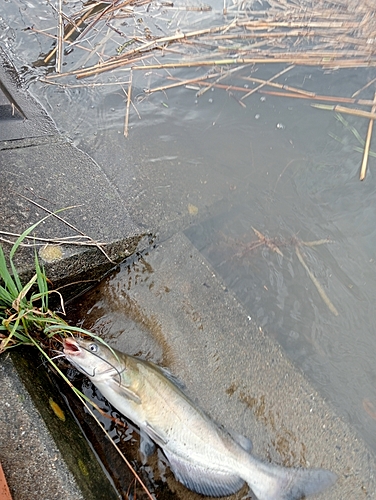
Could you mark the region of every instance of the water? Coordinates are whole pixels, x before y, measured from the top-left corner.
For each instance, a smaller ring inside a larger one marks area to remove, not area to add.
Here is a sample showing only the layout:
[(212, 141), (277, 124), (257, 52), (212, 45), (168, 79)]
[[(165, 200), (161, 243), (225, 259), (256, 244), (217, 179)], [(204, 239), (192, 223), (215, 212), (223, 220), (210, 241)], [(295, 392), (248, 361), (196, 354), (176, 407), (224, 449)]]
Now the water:
[[(358, 179), (362, 155), (353, 148), (361, 147), (356, 133), (364, 140), (369, 125), (366, 119), (311, 108), (309, 100), (287, 99), (257, 92), (244, 101), (246, 108), (238, 104), (242, 93), (213, 88), (198, 98), (195, 90), (180, 87), (146, 95), (142, 89), (165, 85), (169, 71), (134, 72), (132, 96), (136, 110), (131, 108), (128, 139), (123, 136), (129, 73), (120, 71), (90, 81), (98, 82), (125, 81), (121, 86), (73, 87), (84, 82), (66, 78), (65, 88), (40, 82), (38, 78), (53, 70), (50, 66), (35, 66), (51, 48), (51, 42), (46, 36), (22, 30), (32, 25), (39, 30), (56, 26), (55, 14), (49, 5), (29, 2), (4, 3), (1, 22), (5, 25), (0, 41), (13, 56), (31, 90), (40, 100), (54, 119), (59, 129), (77, 145), (96, 159), (124, 200), (135, 222), (155, 234), (157, 244), (179, 231), (184, 232), (259, 325), (278, 341), (319, 390), (358, 431), (376, 452), (376, 366), (375, 303), (376, 293), (375, 158), (370, 156), (367, 177), (362, 183)], [(117, 339), (131, 317), (135, 331), (129, 337), (139, 342), (130, 348), (158, 362), (168, 363), (160, 346), (148, 337), (140, 343), (140, 326), (157, 336), (157, 326), (144, 321), (125, 301), (111, 308), (106, 297), (114, 293), (114, 280), (126, 289), (138, 271), (126, 266), (83, 302), (80, 320), (111, 338)], [(283, 75), (278, 82), (322, 94), (350, 96), (374, 77), (371, 69), (324, 71), (320, 69), (297, 66)], [(230, 85), (253, 85), (240, 77), (252, 75), (266, 80), (284, 69), (286, 65), (247, 66), (225, 82)], [(192, 28), (202, 26), (210, 15), (217, 25), (220, 21), (220, 6), (214, 4), (217, 10), (211, 13), (185, 14), (184, 22), (195, 20)], [(176, 14), (157, 11), (161, 21), (147, 24), (157, 31), (179, 21)], [(84, 62), (86, 53), (75, 48), (62, 70), (67, 71)], [(324, 299), (298, 257), (298, 252), (327, 295)], [(193, 78), (198, 70), (181, 69), (173, 72), (174, 77)], [(361, 93), (362, 98), (372, 100), (375, 89), (373, 84)], [(108, 43), (116, 47), (121, 43), (112, 37)], [(313, 241), (322, 241), (316, 246), (303, 245)], [(143, 16), (150, 21), (144, 6)], [(96, 33), (93, 44), (100, 39)]]

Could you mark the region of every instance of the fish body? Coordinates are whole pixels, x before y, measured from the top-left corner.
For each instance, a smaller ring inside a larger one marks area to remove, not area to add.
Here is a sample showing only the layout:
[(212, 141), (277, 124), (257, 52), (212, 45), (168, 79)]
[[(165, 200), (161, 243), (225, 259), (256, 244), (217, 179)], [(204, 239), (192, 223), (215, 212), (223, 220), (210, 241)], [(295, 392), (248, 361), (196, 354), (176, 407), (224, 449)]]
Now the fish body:
[(336, 482), (336, 475), (324, 469), (304, 469), (286, 468), (265, 463), (252, 456), (250, 452), (251, 444), (247, 439), (229, 432), (217, 425), (200, 409), (194, 404), (163, 369), (154, 364), (107, 347), (101, 343), (74, 338), (67, 338), (64, 342), (64, 353), (67, 359), (80, 371), (89, 377), (107, 400), (120, 412), (132, 421), (162, 449), (176, 478), (191, 490), (209, 496), (225, 496), (235, 493), (246, 482), (259, 500), (298, 500), (322, 491)]

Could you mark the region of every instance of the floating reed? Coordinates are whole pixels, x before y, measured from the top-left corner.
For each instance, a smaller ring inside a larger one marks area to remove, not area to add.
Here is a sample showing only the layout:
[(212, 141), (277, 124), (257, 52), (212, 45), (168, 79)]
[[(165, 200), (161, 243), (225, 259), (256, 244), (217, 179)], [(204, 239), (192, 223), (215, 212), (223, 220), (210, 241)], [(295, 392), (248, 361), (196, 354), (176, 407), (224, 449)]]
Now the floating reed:
[[(371, 140), (372, 136), (373, 126), (374, 120), (372, 117), (369, 122), (369, 124), (365, 143), (364, 150), (363, 158), (360, 173), (360, 179), (361, 181), (365, 179), (368, 160), (370, 145)], [(374, 102), (371, 110), (371, 114), (376, 112), (376, 92), (374, 95)]]
[[(196, 78), (177, 79), (172, 83), (145, 90), (150, 93), (193, 83), (201, 87), (198, 97), (212, 87), (224, 89), (243, 107), (246, 98), (257, 92), (283, 97), (306, 99), (324, 102), (332, 102), (334, 106), (313, 105), (322, 109), (342, 112), (369, 119), (369, 142), (376, 113), (373, 100), (358, 98), (359, 93), (374, 83), (368, 83), (351, 97), (323, 96), (274, 81), (296, 66), (313, 66), (333, 70), (353, 68), (372, 68), (376, 66), (376, 7), (349, 0), (337, 0), (333, 2), (318, 2), (311, 0), (300, 0), (299, 5), (294, 2), (270, 0), (266, 10), (253, 10), (254, 2), (234, 1), (230, 7), (224, 0), (223, 11), (211, 15), (209, 6), (193, 7), (164, 4), (158, 7), (150, 0), (125, 0), (97, 1), (65, 16), (61, 11), (61, 0), (59, 0), (58, 21), (59, 32), (56, 45), (44, 59), (46, 64), (56, 55), (56, 73), (46, 76), (44, 81), (52, 83), (61, 78), (83, 79), (115, 71), (164, 71), (166, 79), (174, 78), (172, 71), (184, 68), (194, 70), (201, 68), (207, 73)], [(61, 73), (64, 42), (68, 48), (89, 52), (85, 60), (78, 60), (77, 67), (69, 72)], [(265, 80), (253, 77), (251, 70), (255, 65), (284, 65), (270, 78)], [(255, 85), (251, 90), (226, 81), (236, 70), (238, 79), (248, 80)], [(131, 101), (129, 86), (123, 134), (127, 136)], [(352, 104), (371, 107), (371, 111), (349, 108), (342, 104)], [(246, 68), (251, 69), (248, 75), (239, 71)], [(168, 21), (161, 29), (158, 20)], [(243, 95), (238, 99), (238, 91)]]
[[(216, 65), (285, 63), (291, 65), (313, 65), (330, 68), (346, 68), (375, 66), (373, 40), (376, 24), (375, 19), (376, 10), (368, 6), (358, 5), (356, 11), (344, 2), (330, 7), (307, 0), (301, 0), (299, 7), (289, 2), (270, 2), (271, 7), (263, 11), (252, 10), (252, 3), (235, 3), (232, 9), (224, 5), (226, 23), (213, 26), (214, 16), (207, 16), (209, 26), (194, 30), (186, 30), (191, 24), (191, 18), (183, 18), (189, 10), (194, 16), (194, 11), (210, 11), (210, 7), (205, 5), (198, 8), (186, 6), (177, 8), (172, 5), (163, 5), (164, 15), (171, 13), (171, 33), (160, 36), (146, 35), (139, 29), (140, 35), (136, 37), (134, 27), (127, 31), (119, 21), (112, 29), (120, 36), (134, 38), (137, 43), (131, 50), (118, 55), (102, 54), (98, 61), (87, 68), (65, 74), (83, 78), (120, 68), (134, 63), (134, 58), (142, 56), (147, 52), (161, 51), (177, 43), (183, 51), (184, 60), (170, 61), (165, 64), (153, 65), (133, 66), (133, 69), (162, 69)], [(93, 3), (89, 8), (80, 10), (69, 17), (71, 27), (63, 39), (68, 42), (73, 34), (82, 42), (87, 34), (95, 27), (95, 31), (107, 30), (109, 23), (113, 23), (126, 17), (131, 18), (136, 9), (147, 4), (151, 6), (151, 0), (112, 0), (110, 4), (102, 2)], [(189, 47), (197, 47), (197, 43), (203, 52), (209, 49), (210, 53), (204, 54), (200, 61), (185, 60), (192, 57)], [(232, 58), (213, 57), (213, 49), (216, 56), (225, 51), (237, 55)], [(46, 62), (56, 53), (55, 47), (46, 58)], [(132, 8), (133, 12), (128, 14), (125, 8)], [(149, 14), (148, 21), (153, 22), (153, 15)], [(83, 23), (85, 28), (79, 31)], [(141, 12), (145, 17), (145, 9)], [(50, 74), (49, 78), (57, 77)]]

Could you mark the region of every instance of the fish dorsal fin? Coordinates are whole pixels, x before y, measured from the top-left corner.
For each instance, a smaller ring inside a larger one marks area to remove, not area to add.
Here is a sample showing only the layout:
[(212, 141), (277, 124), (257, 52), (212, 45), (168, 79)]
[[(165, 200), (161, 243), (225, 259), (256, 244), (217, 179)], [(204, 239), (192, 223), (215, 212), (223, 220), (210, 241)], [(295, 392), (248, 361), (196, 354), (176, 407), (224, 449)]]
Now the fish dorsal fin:
[(178, 481), (185, 485), (189, 489), (203, 495), (218, 497), (231, 495), (239, 490), (244, 485), (244, 480), (237, 476), (224, 472), (211, 470), (209, 465), (206, 467), (186, 460), (174, 454), (164, 451), (169, 461), (170, 467)]
[(176, 376), (171, 373), (168, 369), (155, 365), (156, 367), (162, 374), (164, 376), (180, 389), (184, 391), (186, 388), (185, 384)]

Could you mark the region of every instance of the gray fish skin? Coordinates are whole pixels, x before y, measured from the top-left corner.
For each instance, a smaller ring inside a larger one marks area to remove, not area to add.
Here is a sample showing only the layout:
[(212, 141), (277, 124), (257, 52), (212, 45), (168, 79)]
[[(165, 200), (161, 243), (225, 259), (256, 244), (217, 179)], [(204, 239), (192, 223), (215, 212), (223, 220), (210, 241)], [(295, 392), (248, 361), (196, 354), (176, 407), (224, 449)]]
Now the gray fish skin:
[(319, 493), (335, 483), (337, 476), (332, 472), (322, 469), (304, 469), (286, 468), (265, 463), (258, 460), (250, 454), (250, 442), (244, 438), (229, 433), (217, 425), (187, 397), (181, 389), (167, 376), (165, 371), (154, 364), (128, 355), (107, 347), (103, 343), (67, 337), (64, 341), (64, 353), (67, 359), (81, 372), (90, 378), (106, 399), (120, 412), (132, 421), (158, 445), (160, 446), (168, 459), (175, 477), (188, 488), (201, 494), (220, 497), (232, 494), (239, 490), (245, 481), (259, 500), (300, 500), (308, 496)]

